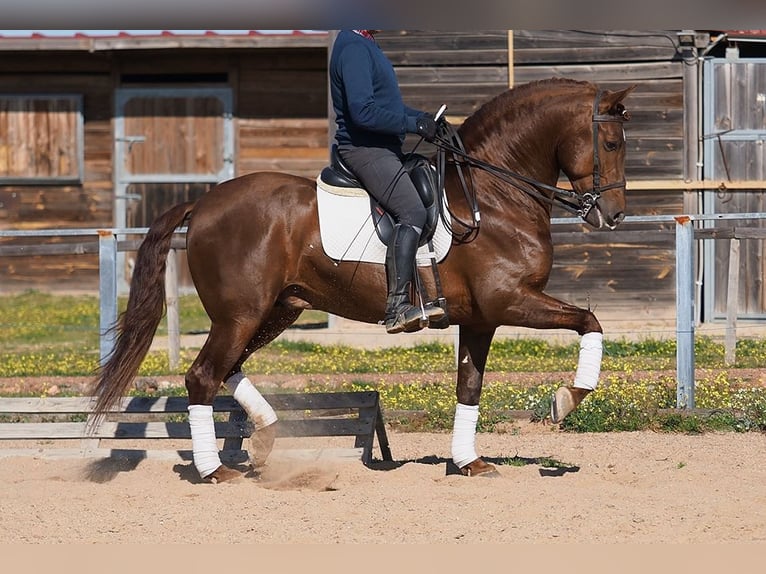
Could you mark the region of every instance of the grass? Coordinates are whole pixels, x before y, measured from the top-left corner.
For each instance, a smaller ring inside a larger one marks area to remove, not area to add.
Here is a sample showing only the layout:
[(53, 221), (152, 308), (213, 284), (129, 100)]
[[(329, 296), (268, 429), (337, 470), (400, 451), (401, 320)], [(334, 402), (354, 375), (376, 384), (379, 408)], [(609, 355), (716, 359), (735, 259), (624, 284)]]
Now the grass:
[[(650, 429), (666, 432), (698, 433), (713, 430), (766, 431), (766, 389), (740, 378), (737, 369), (725, 368), (723, 345), (708, 337), (695, 338), (695, 362), (699, 372), (695, 393), (698, 414), (674, 412), (676, 344), (674, 340), (605, 341), (600, 387), (562, 424), (563, 429), (578, 432), (606, 432)], [(360, 349), (336, 345), (327, 346), (303, 342), (273, 342), (249, 359), (244, 370), (265, 375), (306, 375), (312, 380), (306, 391), (327, 391), (326, 379), (332, 374), (337, 390), (378, 390), (389, 420), (407, 428), (450, 430), (455, 406), (454, 379), (454, 350), (451, 344), (431, 343), (408, 348)], [(69, 376), (91, 376), (98, 364), (98, 301), (96, 297), (51, 295), (37, 292), (0, 297), (0, 377)], [(559, 385), (571, 383), (578, 356), (578, 344), (556, 345), (535, 338), (501, 339), (494, 341), (486, 367), (499, 381), (484, 384), (479, 430), (492, 431), (509, 422), (509, 411), (530, 411), (534, 420), (542, 420), (549, 411), (551, 394)], [(180, 365), (174, 373), (168, 368), (166, 352), (151, 352), (142, 364), (139, 375), (150, 377), (185, 373), (197, 352), (182, 349)], [(209, 322), (196, 296), (180, 297), (180, 324), (183, 332), (207, 331)], [(737, 342), (737, 368), (766, 368), (766, 340), (744, 339)], [(541, 384), (533, 373), (561, 373), (560, 380)], [(300, 321), (311, 323), (326, 320), (325, 314), (305, 312)], [(393, 373), (409, 373), (406, 383), (391, 383), (387, 378)], [(532, 373), (522, 383), (510, 373)], [(184, 394), (184, 388), (162, 390), (163, 394)], [(162, 323), (157, 333), (166, 333)]]

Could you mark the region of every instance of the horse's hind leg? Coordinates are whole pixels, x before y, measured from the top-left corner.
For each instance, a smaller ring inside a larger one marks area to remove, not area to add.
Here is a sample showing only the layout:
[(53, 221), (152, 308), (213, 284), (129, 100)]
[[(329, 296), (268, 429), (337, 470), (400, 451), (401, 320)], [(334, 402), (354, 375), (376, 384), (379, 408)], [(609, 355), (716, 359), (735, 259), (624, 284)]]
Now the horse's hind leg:
[(494, 476), (498, 474), (494, 466), (487, 463), (475, 453), (475, 435), (479, 412), (479, 404), (486, 361), (495, 330), (477, 331), (465, 326), (460, 326), (459, 339), (457, 384), (457, 403), (454, 421), (451, 451), (453, 461), (463, 474), (469, 476)]
[(241, 321), (232, 321), (228, 323), (213, 323), (206, 341), (186, 375), (185, 381), (189, 402), (189, 422), (191, 434), (194, 464), (202, 478), (218, 482), (238, 477), (240, 473), (221, 464), (215, 431), (212, 404), (224, 377), (241, 354), (257, 325)]
[(277, 416), (273, 409), (242, 371), (242, 366), (252, 353), (264, 346), (273, 340), (298, 318), (302, 310), (275, 307), (248, 344), (235, 364), (226, 376), (225, 383), (226, 387), (243, 408), (254, 425), (254, 431), (250, 438), (250, 455), (252, 462), (255, 467), (263, 466), (273, 448), (277, 429)]
[[(271, 341), (300, 315), (300, 309), (274, 308), (263, 322), (253, 318), (232, 320), (226, 323), (212, 323), (208, 339), (186, 375), (186, 386), (189, 398), (189, 420), (192, 438), (194, 464), (202, 478), (218, 482), (225, 481), (240, 476), (239, 472), (222, 465), (218, 451), (213, 419), (212, 404), (222, 382), (241, 372), (241, 366), (252, 352)], [(235, 389), (242, 388), (235, 398), (242, 401), (246, 411), (256, 409), (258, 413), (273, 412), (270, 406), (261, 404), (257, 397), (262, 398), (249, 381), (243, 386), (241, 377)], [(268, 438), (263, 440), (268, 446), (269, 453), (273, 442), (273, 436), (269, 445)], [(260, 403), (255, 408), (253, 401)]]

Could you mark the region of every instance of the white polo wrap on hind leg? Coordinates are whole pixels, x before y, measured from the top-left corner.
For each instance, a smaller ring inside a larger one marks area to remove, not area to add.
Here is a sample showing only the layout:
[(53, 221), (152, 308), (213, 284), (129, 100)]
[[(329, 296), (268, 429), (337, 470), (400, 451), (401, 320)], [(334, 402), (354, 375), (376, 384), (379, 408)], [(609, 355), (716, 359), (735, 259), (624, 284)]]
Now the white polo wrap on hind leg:
[(194, 465), (203, 479), (212, 473), (222, 464), (218, 453), (213, 416), (213, 409), (211, 405), (188, 405), (189, 423), (191, 433)]
[(276, 413), (258, 390), (253, 386), (251, 382), (243, 373), (239, 372), (231, 376), (225, 383), (225, 385), (235, 399), (243, 408), (257, 429), (261, 429), (270, 425), (278, 420)]
[(479, 406), (470, 406), (459, 403), (457, 403), (453, 427), (453, 433), (451, 449), (453, 461), (460, 469), (478, 458), (475, 449), (475, 436), (479, 413)]
[(579, 356), (577, 369), (573, 386), (582, 389), (593, 390), (597, 387), (599, 378), (602, 358), (603, 346), (603, 334), (598, 332), (591, 332), (583, 335), (581, 339)]

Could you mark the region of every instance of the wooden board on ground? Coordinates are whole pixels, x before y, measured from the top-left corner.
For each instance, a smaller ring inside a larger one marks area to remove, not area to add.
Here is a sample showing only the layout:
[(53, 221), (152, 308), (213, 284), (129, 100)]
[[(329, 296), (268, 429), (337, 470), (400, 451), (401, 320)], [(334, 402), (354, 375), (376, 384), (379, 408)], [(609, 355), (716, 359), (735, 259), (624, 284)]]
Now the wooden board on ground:
[[(0, 398), (0, 441), (23, 441), (23, 447), (0, 447), (0, 458), (11, 456), (32, 456), (50, 458), (89, 457), (129, 457), (192, 460), (191, 450), (174, 450), (158, 448), (147, 449), (129, 446), (132, 440), (191, 439), (187, 416), (188, 400), (184, 397), (126, 397), (106, 415), (103, 421), (95, 421), (92, 412), (95, 401), (92, 397), (30, 397), (26, 398)], [(264, 397), (280, 415), (277, 437), (305, 437), (346, 436), (355, 438), (354, 447), (347, 449), (314, 449), (304, 452), (282, 452), (278, 455), (312, 460), (323, 458), (355, 458), (367, 464), (372, 463), (374, 440), (376, 434), (382, 460), (392, 460), (381, 412), (378, 391), (273, 394)], [(242, 448), (242, 439), (249, 438), (253, 430), (243, 410), (231, 396), (219, 396), (213, 403), (216, 437), (224, 440), (220, 454), (223, 462), (245, 462), (249, 460), (248, 452)], [(104, 448), (102, 441), (116, 441), (126, 443), (126, 448)]]

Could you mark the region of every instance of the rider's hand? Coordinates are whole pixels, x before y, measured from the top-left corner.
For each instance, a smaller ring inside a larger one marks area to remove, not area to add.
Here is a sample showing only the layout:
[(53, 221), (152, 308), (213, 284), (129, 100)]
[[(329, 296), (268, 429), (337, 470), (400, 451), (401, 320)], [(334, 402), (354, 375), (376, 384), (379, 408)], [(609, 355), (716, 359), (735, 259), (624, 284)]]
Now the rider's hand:
[(435, 140), (437, 132), (437, 124), (431, 116), (426, 114), (423, 114), (417, 118), (416, 124), (417, 134), (423, 137), (426, 141), (431, 142)]

